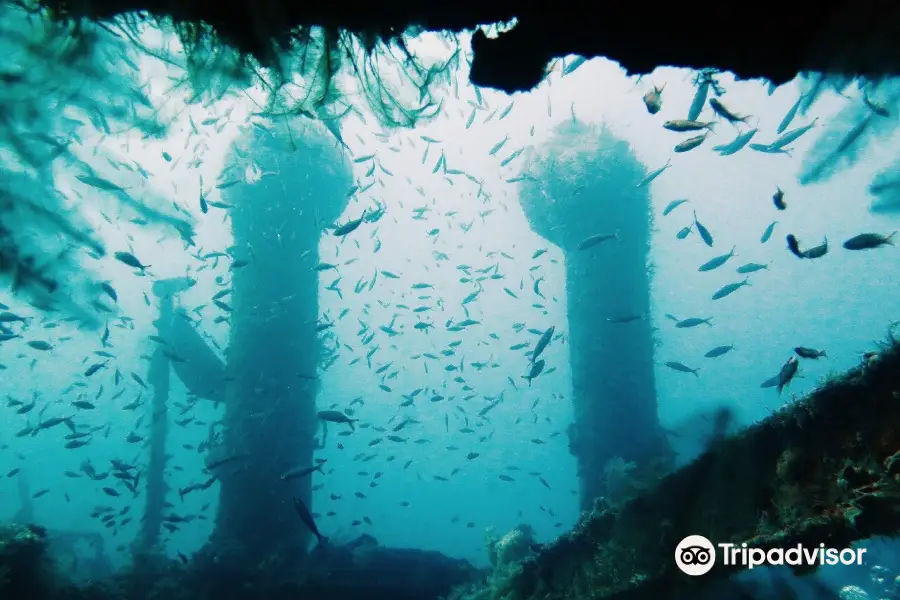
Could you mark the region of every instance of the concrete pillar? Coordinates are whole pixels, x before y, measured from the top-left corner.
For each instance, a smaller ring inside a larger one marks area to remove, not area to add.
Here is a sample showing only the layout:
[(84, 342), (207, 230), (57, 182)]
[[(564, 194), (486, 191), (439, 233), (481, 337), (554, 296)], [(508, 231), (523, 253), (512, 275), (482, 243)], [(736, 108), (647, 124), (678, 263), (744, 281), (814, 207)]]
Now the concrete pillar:
[(337, 220), (345, 207), (352, 178), (349, 163), (322, 125), (305, 120), (292, 124), (294, 150), (286, 149), (289, 138), (254, 129), (249, 139), (238, 142), (243, 154), (260, 168), (264, 176), (255, 184), (242, 183), (223, 191), (223, 201), (229, 204), (234, 236), (233, 258), (248, 263), (232, 270), (232, 295), (224, 300), (233, 308), (230, 341), (227, 353), (228, 379), (225, 393), (224, 454), (249, 456), (242, 467), (217, 470), (221, 484), (220, 502), (211, 548), (247, 556), (255, 565), (270, 559), (303, 555), (311, 538), (292, 506), (293, 496), (311, 505), (311, 478), (281, 482), (279, 476), (292, 467), (312, 464), (315, 444), (317, 376), (320, 346), (317, 334), (319, 275), (315, 268), (319, 261), (318, 247), (324, 226)]
[[(137, 546), (145, 551), (157, 549), (167, 495), (169, 488), (165, 479), (166, 457), (166, 445), (169, 424), (167, 412), (171, 373), (169, 360), (165, 355), (165, 348), (158, 344), (152, 356), (147, 380), (153, 394), (151, 405), (151, 430), (149, 442), (149, 456), (147, 469), (145, 474), (146, 488), (146, 502)], [(159, 314), (155, 324), (159, 336), (171, 343), (169, 335), (173, 318), (174, 295), (194, 285), (194, 280), (187, 278), (175, 278), (155, 281), (153, 285), (153, 292), (159, 303)]]
[[(543, 148), (539, 148), (531, 165), (523, 171), (532, 175), (520, 183), (520, 201), (532, 230), (563, 249), (566, 258), (568, 321), (575, 419), (569, 433), (571, 452), (578, 458), (581, 508), (589, 511), (596, 497), (606, 494), (604, 469), (609, 459), (616, 457), (637, 463), (639, 470), (665, 454), (668, 446), (658, 423), (654, 370), (654, 341), (649, 315), (650, 289), (648, 255), (651, 218), (648, 188), (637, 186), (647, 173), (626, 142), (616, 138), (609, 130), (568, 120), (559, 126), (555, 136)], [(617, 233), (619, 237), (581, 250), (578, 245), (592, 235)]]

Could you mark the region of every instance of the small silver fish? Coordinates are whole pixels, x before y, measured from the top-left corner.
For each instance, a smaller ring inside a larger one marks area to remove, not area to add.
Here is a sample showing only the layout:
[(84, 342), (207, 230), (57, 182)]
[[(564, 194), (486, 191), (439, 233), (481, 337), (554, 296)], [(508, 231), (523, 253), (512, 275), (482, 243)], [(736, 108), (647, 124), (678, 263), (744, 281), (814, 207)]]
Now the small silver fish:
[(613, 239), (621, 241), (618, 230), (612, 234), (596, 234), (588, 237), (578, 244), (577, 249), (582, 250), (592, 247)]
[(850, 250), (861, 250), (872, 249), (887, 245), (894, 245), (892, 240), (898, 231), (895, 231), (886, 236), (876, 233), (865, 233), (854, 236), (843, 243), (844, 248)]
[(298, 467), (290, 470), (281, 475), (280, 480), (283, 481), (294, 479), (302, 478), (311, 474), (316, 471), (320, 472), (324, 465), (326, 464), (327, 460), (321, 460), (319, 463), (311, 467)]
[(712, 296), (712, 300), (722, 299), (723, 298), (730, 295), (742, 287), (751, 285), (746, 277), (743, 281), (727, 284), (715, 292)]
[(734, 246), (730, 252), (713, 258), (708, 261), (699, 267), (697, 271), (704, 272), (713, 270), (723, 265), (731, 258), (735, 255), (735, 250), (736, 246)]
[(795, 353), (799, 356), (803, 358), (810, 359), (817, 359), (821, 357), (827, 357), (826, 351), (799, 346), (794, 348)]
[(665, 83), (662, 87), (657, 88), (654, 84), (653, 89), (644, 94), (643, 100), (649, 114), (654, 115), (658, 113), (662, 106), (662, 93), (665, 87)]
[(799, 367), (799, 363), (796, 357), (791, 356), (782, 367), (777, 377), (777, 388), (780, 395), (783, 388), (787, 386), (797, 374)]
[(729, 345), (725, 346), (718, 346), (705, 353), (703, 357), (710, 358), (714, 358), (722, 356), (727, 353), (734, 349), (734, 345)]
[(668, 367), (676, 371), (693, 374), (697, 377), (699, 377), (699, 368), (691, 368), (679, 362), (675, 361), (670, 361), (663, 363)]

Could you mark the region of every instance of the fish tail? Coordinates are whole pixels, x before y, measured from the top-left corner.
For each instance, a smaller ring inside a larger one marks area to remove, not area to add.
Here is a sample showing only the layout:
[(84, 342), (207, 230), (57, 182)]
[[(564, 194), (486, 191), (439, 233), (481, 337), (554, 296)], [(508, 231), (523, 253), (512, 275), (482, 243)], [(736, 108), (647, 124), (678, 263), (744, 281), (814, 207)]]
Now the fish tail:
[(893, 240), (893, 239), (898, 232), (898, 230), (894, 230), (891, 234), (887, 236), (886, 241), (887, 244), (894, 245)]

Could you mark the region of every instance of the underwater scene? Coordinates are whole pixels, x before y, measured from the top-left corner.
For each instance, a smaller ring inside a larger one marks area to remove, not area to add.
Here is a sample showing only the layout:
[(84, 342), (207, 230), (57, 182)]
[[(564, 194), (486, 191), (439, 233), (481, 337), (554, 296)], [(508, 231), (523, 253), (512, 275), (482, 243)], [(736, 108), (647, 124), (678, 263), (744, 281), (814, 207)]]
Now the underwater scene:
[[(362, 44), (348, 40), (337, 57), (321, 39), (284, 58), (284, 73), (261, 74), (225, 50), (203, 46), (203, 39), (130, 16), (105, 25), (59, 23), (27, 4), (0, 6), (0, 99), (0, 275), (0, 598), (553, 598), (660, 597), (672, 589), (702, 590), (673, 554), (689, 533), (717, 543), (868, 549), (863, 561), (817, 568), (768, 569), (754, 597), (893, 598), (900, 594), (900, 561), (890, 538), (900, 530), (900, 276), (900, 80), (804, 73), (781, 87), (716, 71), (663, 68), (637, 78), (601, 57), (556, 59), (534, 91), (509, 95), (468, 83), (468, 35), (417, 34), (401, 49), (364, 59)], [(400, 578), (410, 591), (404, 597), (386, 582)]]

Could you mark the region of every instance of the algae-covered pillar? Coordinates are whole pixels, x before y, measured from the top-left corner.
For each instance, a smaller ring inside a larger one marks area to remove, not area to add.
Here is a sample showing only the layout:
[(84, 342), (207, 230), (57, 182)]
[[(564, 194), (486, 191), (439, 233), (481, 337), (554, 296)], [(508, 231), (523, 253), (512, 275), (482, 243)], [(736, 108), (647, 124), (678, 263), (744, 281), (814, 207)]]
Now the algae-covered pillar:
[(237, 144), (230, 162), (238, 166), (222, 178), (249, 180), (223, 190), (223, 200), (228, 206), (235, 240), (230, 248), (232, 295), (222, 299), (231, 310), (231, 332), (227, 354), (228, 374), (225, 395), (224, 448), (218, 449), (223, 456), (242, 457), (239, 468), (220, 468), (215, 471), (221, 483), (219, 511), (211, 541), (216, 550), (245, 556), (254, 563), (303, 555), (311, 538), (294, 510), (292, 499), (297, 496), (309, 505), (311, 494), (311, 478), (280, 481), (281, 474), (293, 467), (312, 464), (315, 444), (317, 375), (320, 345), (317, 334), (319, 278), (319, 243), (323, 227), (337, 220), (345, 207), (352, 178), (349, 162), (338, 148), (335, 140), (319, 123), (304, 120), (291, 123), (291, 131), (277, 135), (255, 125)]
[[(170, 359), (166, 356), (167, 348), (161, 345), (157, 345), (152, 356), (147, 380), (153, 391), (151, 433), (149, 443), (149, 458), (146, 473), (146, 501), (138, 543), (144, 551), (156, 549), (158, 542), (169, 488), (165, 480), (166, 458), (166, 445), (169, 427), (168, 414), (168, 402), (171, 376), (170, 367)], [(174, 296), (194, 285), (195, 281), (187, 277), (160, 280), (153, 282), (153, 292), (159, 303), (159, 314), (155, 324), (158, 333), (162, 338), (167, 340), (173, 317)]]
[[(561, 124), (547, 144), (538, 149), (520, 189), (520, 201), (532, 230), (563, 249), (566, 261), (569, 344), (573, 385), (574, 421), (569, 430), (570, 449), (579, 462), (581, 508), (588, 511), (597, 497), (605, 494), (605, 469), (608, 460), (617, 457), (636, 463), (639, 471), (666, 454), (666, 442), (658, 422), (654, 370), (654, 340), (649, 316), (650, 290), (648, 255), (651, 218), (648, 188), (638, 186), (647, 172), (626, 142), (615, 137), (608, 128), (586, 125), (573, 120)], [(617, 234), (618, 238), (579, 248), (587, 238), (600, 234)]]

